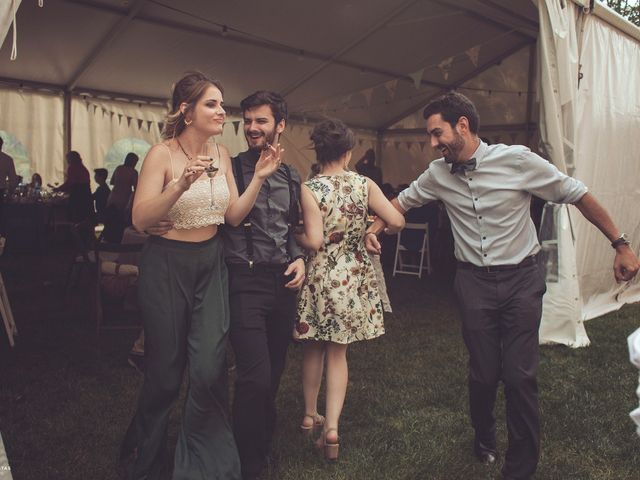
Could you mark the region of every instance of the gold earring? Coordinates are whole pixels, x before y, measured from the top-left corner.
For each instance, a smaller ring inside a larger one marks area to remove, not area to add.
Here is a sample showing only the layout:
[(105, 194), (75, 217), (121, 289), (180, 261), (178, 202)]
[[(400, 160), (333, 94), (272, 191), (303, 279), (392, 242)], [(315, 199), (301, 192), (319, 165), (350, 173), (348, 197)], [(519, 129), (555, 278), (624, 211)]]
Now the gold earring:
[(190, 126), (193, 122), (193, 120), (191, 120), (187, 121), (185, 117), (184, 123), (186, 126)]

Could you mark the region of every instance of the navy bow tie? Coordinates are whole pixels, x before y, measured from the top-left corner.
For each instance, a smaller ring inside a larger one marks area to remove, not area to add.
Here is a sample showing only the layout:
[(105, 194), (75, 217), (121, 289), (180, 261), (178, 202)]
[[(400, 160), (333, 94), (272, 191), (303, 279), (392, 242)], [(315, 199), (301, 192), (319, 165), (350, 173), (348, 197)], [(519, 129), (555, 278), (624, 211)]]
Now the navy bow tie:
[(452, 163), (450, 173), (452, 174), (459, 173), (457, 172), (463, 173), (466, 171), (470, 171), (475, 170), (477, 162), (475, 158), (471, 158), (471, 159), (465, 162), (459, 163)]

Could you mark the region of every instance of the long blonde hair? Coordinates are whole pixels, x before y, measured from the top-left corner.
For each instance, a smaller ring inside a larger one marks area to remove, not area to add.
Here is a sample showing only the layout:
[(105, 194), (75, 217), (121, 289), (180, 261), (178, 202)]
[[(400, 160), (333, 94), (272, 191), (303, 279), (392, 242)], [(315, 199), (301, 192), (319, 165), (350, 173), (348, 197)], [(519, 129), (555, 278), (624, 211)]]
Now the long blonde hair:
[[(173, 138), (181, 134), (186, 127), (185, 118), (186, 112), (192, 110), (203, 95), (209, 86), (215, 86), (223, 94), (223, 88), (219, 81), (211, 79), (201, 72), (196, 71), (185, 73), (174, 85), (172, 89), (172, 96), (170, 110), (166, 117), (162, 137), (165, 139)], [(180, 108), (181, 103), (187, 103), (184, 115)]]

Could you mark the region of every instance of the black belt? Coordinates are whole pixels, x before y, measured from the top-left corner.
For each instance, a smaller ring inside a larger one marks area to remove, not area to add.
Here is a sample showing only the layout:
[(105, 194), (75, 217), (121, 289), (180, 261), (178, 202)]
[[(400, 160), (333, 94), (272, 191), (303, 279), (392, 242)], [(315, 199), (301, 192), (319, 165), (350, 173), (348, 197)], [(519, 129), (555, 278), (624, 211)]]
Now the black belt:
[(458, 261), (457, 264), (458, 268), (462, 269), (478, 271), (489, 273), (503, 271), (513, 270), (522, 268), (530, 266), (535, 264), (537, 260), (537, 255), (532, 255), (527, 257), (517, 264), (500, 265), (490, 266), (478, 266), (474, 264), (467, 262), (462, 262)]
[(284, 272), (289, 265), (286, 263), (278, 264), (280, 263), (254, 263), (251, 265), (248, 263), (227, 263), (228, 269), (238, 271), (263, 272), (278, 272), (276, 273)]

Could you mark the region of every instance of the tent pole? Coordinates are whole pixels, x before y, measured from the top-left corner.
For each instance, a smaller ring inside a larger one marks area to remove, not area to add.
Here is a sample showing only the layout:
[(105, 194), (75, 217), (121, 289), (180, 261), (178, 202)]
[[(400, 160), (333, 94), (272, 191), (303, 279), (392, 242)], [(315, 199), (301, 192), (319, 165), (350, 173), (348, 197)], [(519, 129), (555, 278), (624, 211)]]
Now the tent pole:
[(379, 129), (376, 133), (376, 142), (375, 155), (378, 160), (377, 164), (378, 168), (383, 169), (382, 146), (384, 131)]
[(525, 122), (526, 126), (525, 130), (526, 134), (526, 146), (531, 148), (531, 143), (532, 131), (531, 126), (533, 110), (533, 99), (534, 95), (533, 91), (534, 85), (534, 77), (536, 74), (536, 60), (537, 52), (536, 43), (531, 43), (529, 50), (528, 84), (527, 93), (527, 98)]
[(64, 91), (63, 114), (63, 132), (64, 136), (63, 145), (64, 150), (63, 155), (63, 159), (67, 152), (71, 150), (72, 133), (71, 130), (71, 102), (72, 94), (68, 91)]

